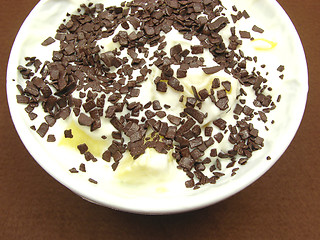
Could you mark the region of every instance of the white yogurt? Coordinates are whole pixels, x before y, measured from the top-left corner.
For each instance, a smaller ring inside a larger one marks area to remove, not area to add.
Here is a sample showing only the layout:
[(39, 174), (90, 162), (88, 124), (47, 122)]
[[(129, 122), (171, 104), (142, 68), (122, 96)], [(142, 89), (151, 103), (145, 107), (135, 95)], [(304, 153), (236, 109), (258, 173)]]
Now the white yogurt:
[[(172, 159), (171, 152), (166, 155), (160, 154), (152, 149), (147, 149), (146, 153), (135, 160), (126, 152), (116, 172), (110, 171), (110, 164), (100, 160), (96, 163), (86, 162), (87, 172), (74, 178), (85, 178), (92, 177), (107, 190), (113, 189), (120, 194), (123, 194), (123, 188), (130, 192), (127, 194), (146, 194), (151, 191), (154, 195), (163, 194), (176, 194), (182, 191), (187, 191), (184, 187), (184, 181), (188, 179), (182, 171), (177, 169), (177, 162)], [(148, 75), (148, 80), (142, 83), (140, 96), (131, 100), (138, 101), (144, 104), (150, 101), (159, 100), (162, 105), (167, 104), (172, 107), (166, 112), (177, 116), (183, 111), (185, 102), (178, 102), (182, 93), (186, 97), (194, 96), (190, 86), (195, 86), (197, 90), (210, 89), (212, 78), (217, 78), (231, 82), (232, 90), (228, 92), (229, 102), (229, 108), (224, 111), (219, 110), (208, 97), (203, 103), (201, 112), (209, 113), (201, 127), (206, 126), (219, 118), (224, 118), (230, 125), (235, 123), (232, 112), (237, 102), (236, 97), (239, 93), (240, 85), (238, 81), (230, 75), (222, 71), (212, 75), (205, 74), (201, 68), (189, 69), (187, 77), (180, 80), (186, 92), (180, 93), (169, 87), (166, 93), (156, 92), (153, 80), (162, 73), (157, 67), (152, 66), (152, 73)], [(43, 2), (37, 15), (30, 20), (25, 31), (29, 33), (24, 37), (23, 42), (26, 47), (22, 49), (20, 53), (15, 55), (16, 63), (24, 65), (24, 56), (31, 56), (35, 55), (43, 62), (51, 59), (52, 51), (59, 48), (58, 42), (46, 47), (40, 46), (41, 42), (49, 36), (54, 36), (56, 28), (65, 17), (66, 13), (75, 14), (80, 1), (62, 0), (56, 1), (48, 0)], [(280, 65), (279, 59), (274, 57), (275, 52), (279, 52), (284, 43), (278, 37), (279, 30), (272, 25), (259, 24), (256, 16), (246, 20), (242, 19), (235, 24), (237, 30), (250, 30), (254, 23), (265, 30), (263, 34), (251, 32), (253, 37), (260, 40), (254, 41), (244, 39), (241, 49), (247, 56), (258, 56), (258, 64), (248, 62), (248, 72), (255, 66), (264, 75), (268, 72), (269, 85), (274, 89), (268, 93), (275, 98), (280, 92), (282, 85), (278, 80), (279, 73), (274, 70)], [(61, 152), (69, 156), (70, 161), (61, 161), (61, 165), (67, 170), (84, 162), (77, 149), (70, 149), (60, 145), (50, 143), (50, 149), (54, 149), (52, 153)], [(192, 41), (187, 41), (174, 28), (166, 37), (167, 45), (164, 50), (168, 53), (171, 47), (180, 43), (183, 49), (189, 49), (193, 45), (199, 44), (198, 40), (194, 37)], [(86, 128), (78, 127), (93, 139), (100, 139), (101, 135), (106, 135), (107, 139), (111, 139), (111, 132), (115, 130), (108, 120), (103, 118), (102, 127), (95, 132), (91, 132)], [(231, 6), (235, 4), (238, 8), (247, 9), (251, 16), (250, 9), (254, 8), (255, 1), (243, 1), (227, 0), (222, 3), (227, 8), (226, 15), (232, 23), (230, 16), (232, 10)], [(56, 135), (58, 144), (63, 136), (63, 130), (67, 128), (72, 121), (77, 121), (73, 115), (66, 121), (57, 123), (54, 127), (50, 129), (48, 134), (52, 133)], [(119, 47), (118, 43), (113, 43), (111, 37), (97, 41), (97, 45), (104, 47), (102, 51), (109, 51)], [(225, 137), (220, 144), (216, 143), (212, 146), (219, 151), (228, 151), (232, 146)], [(253, 122), (260, 132), (261, 136), (267, 139), (269, 136), (265, 130), (263, 124), (255, 118)], [(204, 54), (196, 55), (205, 57), (205, 65), (210, 66), (216, 65), (209, 52), (205, 50)], [(253, 108), (252, 101), (255, 97), (252, 88), (245, 88), (248, 94), (246, 104)], [(230, 33), (229, 26), (221, 32), (227, 46)], [(104, 6), (118, 4), (123, 1), (106, 1)], [(43, 120), (39, 119), (45, 114), (38, 110), (39, 117), (33, 124), (38, 124)], [(217, 127), (213, 126), (215, 134), (220, 131)], [(261, 68), (260, 64), (266, 64), (267, 68)], [(106, 139), (106, 147), (111, 142)], [(38, 142), (43, 146), (49, 143)], [(102, 1), (92, 0), (94, 4)], [(118, 26), (116, 33), (122, 29)], [(133, 31), (132, 26), (128, 31)], [(223, 166), (227, 163), (222, 161)], [(209, 155), (208, 150), (205, 156)], [(79, 94), (75, 91), (74, 95)]]

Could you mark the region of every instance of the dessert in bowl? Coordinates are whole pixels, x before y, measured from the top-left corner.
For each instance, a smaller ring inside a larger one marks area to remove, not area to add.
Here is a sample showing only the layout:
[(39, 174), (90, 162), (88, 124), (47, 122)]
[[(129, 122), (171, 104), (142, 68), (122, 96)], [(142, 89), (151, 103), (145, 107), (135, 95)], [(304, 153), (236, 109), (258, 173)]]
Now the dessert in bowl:
[(98, 204), (125, 211), (147, 214), (163, 214), (187, 211), (211, 205), (236, 193), (256, 180), (276, 162), (292, 140), (303, 115), (308, 89), (306, 62), (302, 46), (294, 27), (285, 13), (275, 1), (213, 1), (85, 1), (80, 5), (78, 1), (65, 0), (57, 1), (48, 0), (39, 2), (23, 24), (14, 43), (8, 64), (7, 91), (11, 115), (19, 136), (34, 159), (52, 176), (81, 197)]

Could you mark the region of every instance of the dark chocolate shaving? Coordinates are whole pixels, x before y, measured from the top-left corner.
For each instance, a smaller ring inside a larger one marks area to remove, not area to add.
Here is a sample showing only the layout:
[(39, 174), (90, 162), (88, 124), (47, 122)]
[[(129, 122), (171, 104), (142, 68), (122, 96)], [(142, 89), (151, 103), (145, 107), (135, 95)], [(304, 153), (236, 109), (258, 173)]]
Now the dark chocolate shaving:
[(213, 74), (218, 72), (222, 70), (223, 69), (225, 68), (221, 66), (216, 66), (212, 67), (202, 68), (203, 71), (207, 74)]
[(195, 119), (201, 124), (203, 123), (205, 116), (205, 114), (200, 111), (193, 108), (188, 107), (184, 109), (184, 112), (188, 113), (191, 116)]

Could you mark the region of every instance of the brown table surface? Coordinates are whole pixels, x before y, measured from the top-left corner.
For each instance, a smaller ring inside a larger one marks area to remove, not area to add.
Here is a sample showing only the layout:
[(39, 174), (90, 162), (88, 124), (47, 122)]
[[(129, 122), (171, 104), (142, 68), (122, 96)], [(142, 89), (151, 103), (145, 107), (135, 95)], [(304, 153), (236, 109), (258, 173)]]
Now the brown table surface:
[(12, 44), (22, 22), (38, 1), (34, 0), (12, 0), (2, 2), (0, 10), (0, 22), (1, 90), (0, 144), (1, 148), (0, 181), (0, 239), (6, 240), (17, 239), (173, 239), (310, 239), (320, 239), (320, 197), (319, 182), (320, 158), (318, 154), (319, 134), (320, 72), (319, 61), (320, 44), (319, 37), (320, 24), (316, 15), (320, 12), (320, 0), (278, 0), (295, 24), (304, 45), (309, 67), (309, 96), (305, 114), (300, 128), (291, 145), (277, 163), (263, 177), (247, 188), (234, 196), (215, 205), (194, 212), (165, 216), (147, 216), (125, 213), (94, 205), (81, 199), (48, 175), (31, 157), (20, 140), (10, 119), (6, 97), (5, 87), (7, 62)]

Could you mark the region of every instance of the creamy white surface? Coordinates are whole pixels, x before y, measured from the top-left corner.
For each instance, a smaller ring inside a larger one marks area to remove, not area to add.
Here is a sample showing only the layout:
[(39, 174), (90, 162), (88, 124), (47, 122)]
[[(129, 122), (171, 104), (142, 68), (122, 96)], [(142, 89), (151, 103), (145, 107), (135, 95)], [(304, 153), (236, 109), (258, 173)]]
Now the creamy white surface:
[[(272, 94), (274, 98), (281, 93), (282, 99), (276, 111), (268, 115), (269, 120), (274, 119), (275, 123), (269, 132), (265, 132), (261, 122), (255, 122), (255, 127), (259, 129), (261, 134), (265, 139), (265, 147), (261, 150), (256, 152), (248, 164), (239, 170), (237, 175), (233, 178), (226, 177), (215, 186), (207, 186), (196, 193), (184, 188), (184, 181), (185, 177), (182, 171), (176, 170), (174, 165), (170, 166), (178, 173), (171, 176), (171, 171), (166, 170), (166, 164), (158, 165), (160, 171), (167, 174), (169, 178), (155, 188), (152, 184), (141, 187), (131, 188), (120, 183), (113, 178), (113, 172), (105, 161), (99, 161), (95, 163), (86, 163), (87, 173), (74, 175), (68, 174), (68, 169), (78, 165), (84, 160), (75, 150), (62, 148), (54, 144), (46, 142), (30, 130), (27, 138), (24, 132), (29, 128), (30, 122), (21, 105), (15, 104), (15, 83), (11, 83), (11, 79), (19, 79), (16, 66), (24, 63), (24, 56), (36, 56), (43, 62), (51, 57), (52, 50), (57, 48), (57, 43), (45, 48), (39, 45), (49, 36), (54, 36), (57, 28), (67, 12), (75, 13), (80, 1), (62, 0), (48, 0), (41, 2), (27, 20), (20, 32), (11, 54), (8, 70), (8, 97), (10, 106), (18, 132), (31, 153), (42, 166), (55, 177), (71, 188), (82, 193), (76, 186), (80, 184), (86, 189), (90, 189), (95, 196), (95, 201), (103, 202), (106, 197), (115, 202), (119, 200), (117, 195), (131, 197), (142, 197), (152, 198), (161, 196), (202, 195), (206, 190), (220, 192), (223, 186), (225, 192), (231, 191), (233, 182), (237, 180), (241, 182), (245, 178), (255, 175), (259, 166), (266, 171), (275, 161), (266, 162), (265, 158), (269, 155), (277, 160), (284, 149), (277, 146), (277, 142), (284, 142), (289, 144), (301, 118), (301, 111), (296, 121), (288, 124), (287, 120), (296, 115), (296, 108), (303, 110), (305, 102), (303, 97), (307, 91), (307, 82), (297, 76), (305, 76), (305, 69), (300, 69), (301, 63), (296, 56), (303, 54), (301, 47), (296, 47), (299, 42), (292, 27), (287, 27), (289, 23), (278, 24), (282, 12), (277, 8), (270, 12), (265, 9), (272, 9), (273, 1), (252, 0), (232, 1), (223, 1), (224, 6), (231, 10), (231, 6), (235, 4), (239, 10), (246, 9), (252, 17), (248, 20), (241, 19), (236, 25), (238, 30), (248, 30), (255, 24), (264, 29), (264, 34), (253, 33), (253, 37), (264, 38), (276, 42), (277, 46), (272, 51), (255, 51), (253, 43), (245, 39), (241, 48), (247, 56), (258, 56), (258, 64), (267, 64), (266, 69), (259, 69), (262, 74), (268, 71), (268, 85), (273, 87)], [(281, 82), (276, 68), (281, 64), (286, 65), (285, 79)], [(50, 129), (49, 133), (56, 133), (57, 129), (65, 129), (69, 122), (59, 121), (54, 128)], [(35, 146), (41, 146), (42, 150), (37, 153), (33, 147), (28, 144), (26, 139), (31, 139)], [(113, 127), (109, 125), (103, 125), (103, 132), (111, 132)], [(100, 183), (94, 186), (86, 180), (91, 177)], [(42, 123), (41, 112), (36, 112), (40, 115), (37, 120), (31, 124)], [(178, 103), (171, 109), (176, 110), (182, 107)], [(225, 120), (232, 122), (232, 116), (225, 116)], [(153, 92), (152, 96), (161, 97), (158, 92)], [(229, 144), (225, 142), (217, 147), (222, 147)], [(283, 118), (283, 112), (287, 112), (287, 118)], [(212, 120), (217, 114), (207, 117)], [(248, 90), (249, 98), (254, 94)], [(165, 193), (158, 190), (162, 188), (166, 189)], [(131, 192), (123, 193), (129, 188)], [(188, 72), (188, 77), (194, 74)], [(89, 2), (102, 2), (94, 0)], [(229, 81), (235, 82), (231, 77)], [(171, 106), (173, 100), (169, 99)], [(69, 157), (61, 159), (65, 155)], [(295, 37), (293, 42), (291, 36)]]

